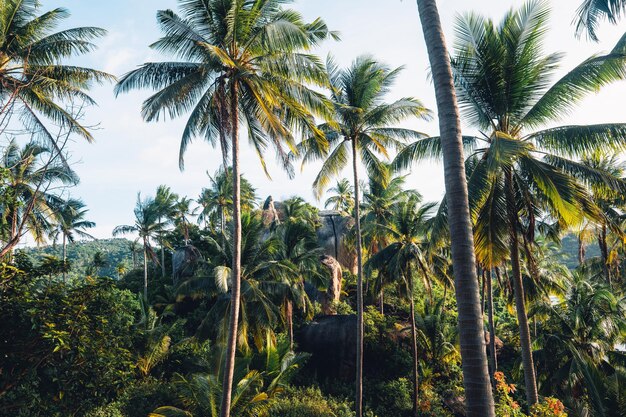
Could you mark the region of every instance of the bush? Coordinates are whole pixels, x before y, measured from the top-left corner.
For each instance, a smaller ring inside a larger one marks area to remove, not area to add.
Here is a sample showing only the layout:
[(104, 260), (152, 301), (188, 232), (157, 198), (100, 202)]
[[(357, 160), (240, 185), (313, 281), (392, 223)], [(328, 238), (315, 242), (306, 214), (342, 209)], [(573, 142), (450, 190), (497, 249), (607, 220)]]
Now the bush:
[(346, 401), (341, 401), (332, 397), (324, 396), (318, 388), (307, 387), (309, 388), (289, 388), (283, 395), (278, 398), (270, 408), (268, 415), (274, 417), (352, 417), (354, 414), (352, 410), (352, 405)]

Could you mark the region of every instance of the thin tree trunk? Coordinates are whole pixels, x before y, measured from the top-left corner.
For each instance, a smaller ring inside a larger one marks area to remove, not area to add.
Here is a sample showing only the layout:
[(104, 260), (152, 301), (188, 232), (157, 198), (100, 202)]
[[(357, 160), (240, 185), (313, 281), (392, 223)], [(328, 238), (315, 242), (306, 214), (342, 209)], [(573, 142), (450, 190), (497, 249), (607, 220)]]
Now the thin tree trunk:
[(161, 266), (162, 278), (164, 278), (166, 274), (165, 269), (165, 254), (163, 240), (162, 238), (160, 243), (161, 245)]
[(380, 302), (379, 308), (381, 315), (384, 315), (384, 287), (381, 287), (381, 290), (379, 300), (379, 304)]
[[(490, 268), (486, 276), (486, 287), (488, 314), (488, 321), (490, 337), (489, 344), (489, 355), (491, 372), (492, 378), (497, 370), (497, 354), (495, 340), (496, 336), (494, 318), (493, 289), (492, 280), (492, 276), (493, 270)], [(495, 379), (491, 380), (495, 383)]]
[(285, 308), (286, 318), (288, 329), (288, 334), (290, 345), (290, 350), (293, 350), (294, 344), (293, 321), (293, 304), (291, 300), (287, 300), (286, 303)]
[(220, 417), (229, 417), (230, 413), (235, 361), (240, 303), (241, 269), (241, 239), (242, 235), (240, 191), (239, 141), (238, 134), (239, 129), (238, 110), (238, 88), (237, 83), (233, 81), (231, 94), (232, 140), (232, 164), (233, 186), (233, 244), (231, 298), (229, 329), (224, 373)]
[(527, 314), (525, 305), (524, 294), (519, 254), (519, 242), (517, 226), (518, 221), (513, 184), (513, 177), (510, 168), (506, 174), (506, 178), (507, 208), (509, 221), (510, 247), (510, 252), (513, 278), (515, 303), (520, 335), (520, 341), (524, 374), (527, 402), (530, 407), (538, 402), (538, 395), (534, 365), (532, 353), (531, 340)]
[(458, 321), (467, 412), (467, 417), (495, 417), (493, 398), (488, 370), (488, 364), (485, 346), (483, 324), (475, 265), (474, 245), (468, 199), (460, 119), (449, 56), (435, 0), (417, 0), (419, 13), (430, 62), (432, 78), (436, 95), (444, 169), (453, 265), (455, 280), (455, 289), (458, 308)]
[(415, 317), (414, 292), (413, 278), (411, 272), (410, 266), (407, 267), (407, 278), (409, 287), (410, 307), (411, 335), (412, 339), (413, 367), (413, 413), (414, 417), (418, 417), (419, 407), (419, 370), (418, 372), (419, 361), (417, 341), (417, 333)]
[(582, 266), (585, 260), (585, 255), (586, 251), (585, 248), (585, 244), (580, 236), (578, 239), (578, 260), (579, 266)]
[(143, 259), (144, 275), (144, 286), (143, 291), (144, 295), (144, 299), (148, 304), (148, 275), (147, 254), (147, 242), (145, 238), (144, 239)]
[(609, 254), (607, 242), (607, 227), (604, 223), (600, 232), (598, 241), (601, 253), (602, 263), (603, 267), (603, 271), (608, 284), (611, 285), (611, 275), (609, 265)]
[(357, 139), (355, 136), (352, 140), (353, 173), (354, 177), (355, 220), (356, 234), (357, 268), (357, 335), (356, 358), (356, 392), (355, 405), (356, 417), (362, 417), (363, 411), (363, 403), (362, 399), (363, 387), (363, 335), (364, 331), (363, 316), (363, 283), (362, 260), (362, 248), (360, 218), (359, 195), (359, 187), (357, 163), (358, 162), (357, 153)]
[(481, 289), (481, 312), (484, 317), (485, 305), (485, 301), (486, 281), (486, 273), (485, 269), (482, 269), (481, 274), (481, 285), (480, 283)]
[(66, 253), (66, 236), (64, 232), (63, 234), (63, 248), (62, 252), (63, 268), (64, 266), (63, 273), (63, 282), (66, 283), (67, 283), (66, 261), (67, 258)]

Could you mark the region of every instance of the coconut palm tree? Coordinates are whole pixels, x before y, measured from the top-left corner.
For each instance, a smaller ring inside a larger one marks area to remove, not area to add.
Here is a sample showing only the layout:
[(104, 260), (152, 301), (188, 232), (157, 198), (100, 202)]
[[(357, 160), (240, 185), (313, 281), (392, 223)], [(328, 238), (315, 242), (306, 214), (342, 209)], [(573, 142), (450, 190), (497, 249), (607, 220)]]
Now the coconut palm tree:
[[(95, 223), (90, 221), (85, 218), (88, 211), (84, 203), (80, 200), (71, 198), (62, 202), (61, 206), (54, 207), (54, 219), (56, 224), (54, 229), (51, 234), (52, 238), (55, 243), (61, 235), (62, 243), (62, 261), (67, 263), (67, 244), (75, 242), (76, 236), (81, 238), (96, 239), (84, 230), (95, 227)], [(64, 271), (63, 278), (66, 282), (66, 273)]]
[[(313, 134), (325, 146), (324, 136), (315, 125), (313, 113), (328, 117), (330, 107), (324, 96), (310, 87), (325, 85), (327, 81), (321, 62), (307, 52), (317, 43), (334, 35), (320, 18), (308, 24), (299, 13), (284, 8), (285, 0), (179, 0), (181, 16), (170, 10), (158, 12), (157, 18), (165, 35), (153, 47), (183, 60), (176, 62), (148, 63), (124, 76), (116, 88), (118, 93), (137, 88), (149, 87), (159, 91), (143, 103), (143, 116), (147, 121), (156, 120), (164, 113), (174, 117), (191, 112), (181, 140), (180, 161), (182, 167), (184, 153), (192, 138), (200, 136), (213, 143), (219, 138), (226, 166), (226, 151), (229, 146), (232, 154), (234, 252), (232, 270), (233, 278), (230, 338), (224, 382), (224, 393), (231, 393), (239, 308), (241, 265), (241, 226), (239, 132), (241, 125), (245, 125), (251, 142), (266, 170), (262, 156), (268, 146), (273, 145), (287, 168), (289, 163), (285, 146), (295, 151), (294, 132)], [(230, 394), (222, 397), (221, 416), (228, 417), (230, 412)], [(230, 146), (225, 140), (230, 135)]]
[(141, 241), (143, 248), (144, 287), (143, 292), (144, 299), (148, 302), (148, 256), (154, 259), (156, 256), (151, 245), (151, 240), (157, 238), (162, 231), (163, 225), (159, 220), (159, 211), (153, 198), (147, 198), (142, 201), (140, 193), (138, 193), (136, 205), (134, 211), (135, 219), (134, 224), (117, 226), (113, 231), (113, 236), (129, 234), (137, 234), (136, 242)]
[[(524, 296), (519, 249), (521, 245), (532, 263), (530, 246), (534, 241), (535, 226), (542, 213), (548, 213), (565, 224), (576, 224), (585, 216), (596, 216), (598, 211), (582, 183), (574, 176), (583, 177), (585, 183), (606, 183), (623, 190), (624, 183), (607, 172), (587, 167), (574, 159), (590, 149), (619, 150), (626, 146), (626, 125), (610, 124), (587, 126), (566, 126), (536, 131), (537, 127), (551, 123), (569, 111), (585, 95), (626, 76), (625, 37), (609, 55), (592, 56), (554, 83), (549, 85), (560, 58), (558, 54), (545, 55), (542, 46), (547, 27), (548, 7), (543, 1), (527, 2), (519, 11), (510, 11), (497, 27), (489, 19), (473, 14), (464, 15), (457, 24), (457, 41), (452, 66), (460, 102), (469, 122), (486, 133), (484, 138), (466, 137), (465, 142), (475, 155), (470, 167), (469, 192), (476, 223), (475, 234), (477, 254), (480, 262), (492, 267), (510, 256), (522, 350), (527, 400), (530, 405), (537, 403), (537, 391)], [(430, 138), (411, 145), (397, 158), (402, 166), (415, 157), (440, 154), (439, 138)]]
[(384, 166), (379, 157), (388, 157), (391, 150), (402, 148), (404, 142), (409, 139), (423, 138), (423, 134), (413, 130), (395, 127), (395, 124), (413, 117), (428, 119), (431, 113), (418, 100), (408, 97), (387, 104), (384, 99), (401, 69), (391, 69), (369, 56), (363, 56), (356, 59), (350, 67), (342, 70), (337, 67), (331, 57), (327, 61), (327, 70), (331, 85), (331, 97), (335, 105), (335, 113), (333, 122), (320, 125), (320, 129), (325, 133), (331, 146), (330, 150), (319, 145), (319, 141), (314, 138), (302, 141), (299, 146), (304, 162), (323, 159), (322, 167), (313, 184), (316, 195), (320, 197), (332, 178), (340, 173), (351, 160), (353, 173), (354, 213), (356, 236), (357, 268), (357, 344), (356, 408), (357, 417), (362, 416), (363, 291), (362, 250), (359, 200), (360, 190), (358, 167), (360, 160), (364, 163), (370, 176), (375, 177), (384, 175)]
[[(225, 229), (232, 216), (232, 171), (229, 167), (226, 171), (222, 167), (212, 176), (207, 173), (210, 181), (210, 187), (203, 189), (197, 203), (202, 207), (198, 219), (198, 223), (202, 222), (206, 225), (217, 225), (222, 234), (225, 234)], [(256, 203), (256, 190), (242, 174), (240, 186), (241, 204), (242, 211), (247, 211), (252, 210)]]
[(548, 319), (541, 331), (540, 349), (538, 353), (539, 363), (546, 377), (547, 387), (555, 394), (564, 399), (572, 409), (585, 410), (581, 415), (618, 416), (616, 404), (611, 407), (610, 402), (620, 397), (619, 391), (611, 392), (611, 380), (623, 384), (623, 366), (626, 355), (615, 348), (624, 340), (623, 336), (626, 329), (626, 311), (623, 303), (605, 283), (593, 282), (584, 272), (578, 271), (570, 279), (566, 296), (558, 302), (547, 301), (535, 307), (538, 314), (544, 313)]
[(338, 180), (336, 186), (329, 189), (328, 192), (333, 194), (325, 201), (324, 206), (326, 208), (330, 208), (343, 214), (348, 215), (352, 214), (354, 207), (354, 197), (351, 184), (349, 180), (345, 178)]
[(5, 0), (0, 5), (0, 87), (0, 132), (7, 127), (13, 114), (18, 114), (17, 119), (23, 123), (26, 129), (46, 141), (51, 149), (59, 150), (55, 139), (49, 130), (43, 118), (48, 119), (60, 125), (71, 127), (72, 131), (90, 141), (93, 139), (91, 133), (71, 113), (66, 110), (66, 106), (78, 103), (94, 104), (94, 102), (86, 93), (92, 83), (101, 83), (113, 80), (111, 75), (93, 69), (69, 65), (63, 62), (92, 51), (95, 47), (92, 41), (105, 35), (106, 31), (95, 27), (80, 27), (54, 32), (60, 23), (69, 17), (69, 12), (63, 8), (58, 8), (39, 14), (41, 6), (39, 0)]
[(458, 313), (463, 374), (468, 417), (495, 417), (495, 412), (482, 331), (483, 325), (475, 265), (474, 245), (466, 179), (460, 117), (450, 60), (436, 0), (417, 0), (420, 20), (428, 53), (438, 112), (440, 140), (439, 144), (444, 165), (446, 198), (449, 209), (448, 218)]
[(4, 149), (0, 162), (0, 168), (3, 172), (2, 183), (2, 220), (3, 226), (2, 235), (3, 247), (11, 247), (10, 242), (18, 242), (23, 237), (24, 229), (28, 230), (37, 243), (42, 243), (51, 228), (51, 222), (55, 207), (59, 208), (63, 201), (49, 190), (54, 187), (76, 185), (79, 180), (75, 172), (66, 165), (58, 162), (50, 161), (49, 157), (52, 151), (46, 147), (32, 142), (20, 147), (16, 140), (11, 140)]
[(611, 24), (616, 24), (626, 10), (626, 1), (622, 0), (583, 0), (577, 11), (576, 28), (576, 34), (579, 35), (585, 31), (592, 40), (599, 41), (596, 32), (601, 20), (607, 19)]
[[(414, 198), (420, 201), (421, 197), (416, 190), (404, 190), (405, 177), (392, 175), (389, 167), (385, 167), (383, 176), (368, 178), (368, 185), (367, 190), (363, 195), (362, 213), (361, 220), (363, 227), (363, 241), (368, 253), (371, 257), (391, 242), (387, 227), (390, 227), (393, 217), (393, 212), (399, 203)], [(384, 289), (388, 275), (383, 273), (377, 276), (373, 288), (379, 299), (380, 310), (384, 315)], [(368, 275), (365, 292), (368, 292), (370, 278)]]
[(388, 226), (381, 226), (388, 230), (391, 243), (372, 256), (368, 261), (369, 266), (380, 270), (384, 270), (387, 275), (402, 277), (406, 288), (406, 293), (409, 300), (410, 310), (411, 333), (413, 352), (413, 415), (417, 417), (419, 412), (419, 390), (418, 367), (419, 362), (415, 310), (414, 274), (416, 270), (420, 275), (428, 275), (429, 271), (423, 256), (422, 252), (428, 239), (427, 232), (428, 228), (427, 215), (435, 207), (429, 203), (419, 207), (419, 199), (415, 197), (399, 204), (393, 212), (393, 217)]
[(163, 185), (158, 186), (154, 200), (155, 208), (158, 212), (158, 222), (163, 224), (163, 229), (160, 233), (157, 239), (160, 247), (161, 261), (160, 260), (162, 277), (166, 276), (165, 267), (165, 246), (169, 244), (165, 240), (164, 236), (166, 223), (172, 223), (176, 203), (179, 196), (171, 191), (170, 187)]

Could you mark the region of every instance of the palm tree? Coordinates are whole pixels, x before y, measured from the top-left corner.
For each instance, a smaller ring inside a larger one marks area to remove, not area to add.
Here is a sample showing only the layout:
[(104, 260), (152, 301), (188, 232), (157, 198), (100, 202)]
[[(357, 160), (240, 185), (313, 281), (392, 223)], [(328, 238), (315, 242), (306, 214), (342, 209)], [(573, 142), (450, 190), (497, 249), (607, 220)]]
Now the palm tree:
[(427, 233), (428, 223), (426, 217), (434, 206), (427, 204), (420, 207), (418, 198), (413, 198), (399, 204), (393, 212), (393, 216), (390, 222), (390, 226), (381, 226), (388, 230), (391, 243), (372, 256), (368, 262), (373, 268), (384, 270), (387, 275), (401, 276), (406, 286), (410, 307), (411, 334), (413, 351), (413, 415), (417, 417), (419, 412), (419, 390), (418, 367), (419, 362), (415, 310), (414, 272), (418, 270), (421, 275), (428, 275), (429, 271), (423, 258), (422, 251), (428, 238)]
[(50, 148), (59, 151), (56, 141), (41, 116), (51, 120), (60, 125), (71, 127), (72, 131), (90, 141), (93, 139), (91, 133), (64, 107), (77, 101), (92, 105), (93, 101), (85, 92), (93, 82), (102, 83), (115, 77), (93, 69), (64, 64), (63, 61), (89, 52), (96, 47), (91, 41), (105, 35), (106, 31), (95, 27), (79, 27), (53, 32), (61, 21), (69, 17), (69, 12), (63, 8), (57, 8), (39, 15), (40, 5), (39, 0), (5, 0), (0, 5), (0, 86), (0, 132), (8, 126), (12, 114), (16, 112), (26, 129), (49, 143)]
[(172, 217), (175, 227), (180, 230), (186, 244), (188, 243), (189, 239), (189, 233), (190, 217), (197, 215), (198, 208), (196, 207), (192, 208), (191, 205), (194, 200), (186, 197), (181, 197), (175, 204), (173, 208)]
[[(163, 223), (163, 227), (167, 223), (171, 222), (175, 210), (175, 206), (179, 196), (171, 191), (170, 187), (161, 184), (157, 189), (154, 201), (156, 209), (158, 212), (158, 222)], [(165, 247), (167, 243), (164, 238), (165, 226), (158, 236), (158, 241), (160, 246), (161, 258), (161, 269), (162, 277), (164, 278), (166, 274), (165, 269)]]
[(465, 389), (467, 413), (468, 417), (495, 417), (495, 412), (483, 336), (483, 324), (475, 265), (474, 245), (465, 170), (460, 118), (450, 60), (438, 10), (436, 0), (417, 0), (419, 14), (430, 63), (432, 78), (436, 95), (440, 137), (439, 145), (444, 163), (444, 173), (449, 225), (456, 293), (464, 385)]
[[(224, 393), (231, 393), (239, 309), (241, 267), (241, 223), (239, 137), (239, 126), (245, 123), (251, 141), (265, 170), (262, 154), (269, 145), (273, 145), (287, 168), (289, 162), (284, 145), (295, 151), (293, 129), (313, 134), (323, 144), (323, 135), (314, 124), (313, 112), (328, 117), (330, 107), (323, 95), (310, 88), (310, 84), (325, 85), (326, 79), (322, 65), (317, 58), (306, 53), (310, 48), (332, 35), (320, 18), (307, 24), (299, 13), (281, 8), (285, 0), (179, 0), (182, 17), (169, 10), (158, 12), (157, 17), (165, 35), (152, 47), (180, 58), (185, 62), (148, 63), (124, 76), (117, 87), (117, 93), (136, 88), (149, 87), (159, 91), (143, 103), (143, 114), (146, 121), (157, 120), (163, 112), (175, 117), (191, 111), (181, 142), (180, 163), (189, 142), (197, 135), (214, 142), (219, 137), (226, 165), (227, 134), (231, 139), (233, 186), (233, 245), (231, 326), (224, 377)], [(220, 416), (229, 417), (231, 396), (223, 395)]]
[(304, 162), (323, 158), (323, 165), (313, 184), (314, 190), (319, 198), (333, 177), (340, 173), (348, 163), (351, 154), (353, 172), (354, 214), (356, 229), (357, 275), (357, 344), (356, 409), (357, 417), (362, 416), (363, 291), (362, 251), (359, 198), (360, 194), (358, 170), (359, 157), (366, 166), (371, 177), (384, 175), (383, 168), (379, 155), (387, 157), (390, 149), (401, 149), (405, 140), (424, 137), (420, 132), (392, 126), (411, 117), (430, 118), (430, 112), (415, 98), (403, 98), (391, 103), (384, 103), (384, 97), (391, 87), (401, 69), (392, 70), (368, 56), (363, 56), (356, 59), (349, 69), (340, 70), (330, 57), (327, 61), (327, 70), (331, 85), (331, 97), (335, 105), (335, 114), (332, 123), (321, 124), (320, 129), (325, 133), (331, 147), (330, 151), (325, 147), (321, 147), (315, 138), (304, 140), (299, 146)]
[(143, 250), (144, 287), (143, 294), (146, 303), (148, 300), (148, 267), (147, 260), (149, 255), (154, 259), (155, 255), (149, 240), (159, 237), (164, 225), (159, 220), (159, 211), (153, 198), (141, 199), (141, 195), (138, 193), (136, 205), (134, 210), (135, 220), (134, 224), (117, 226), (113, 231), (113, 236), (117, 236), (132, 233), (138, 235), (134, 242), (142, 241)]
[(584, 0), (577, 11), (576, 30), (576, 34), (579, 35), (583, 32), (587, 32), (588, 36), (593, 40), (597, 42), (598, 38), (596, 33), (600, 20), (607, 19), (611, 24), (616, 24), (626, 10), (626, 1), (622, 0)]
[(626, 312), (624, 308), (623, 299), (619, 299), (606, 284), (592, 281), (583, 272), (577, 271), (568, 283), (568, 290), (565, 298), (556, 303), (552, 301), (546, 301), (536, 307), (537, 313), (545, 313), (549, 320), (542, 329), (540, 343), (542, 347), (538, 353), (539, 363), (547, 378), (546, 382), (551, 392), (564, 399), (572, 409), (585, 410), (581, 415), (618, 415), (618, 407), (608, 405), (621, 395), (617, 392), (611, 392), (610, 385), (614, 378), (617, 383), (619, 370), (623, 371), (623, 366), (626, 355), (615, 348), (623, 341), (623, 335), (626, 328)]
[(30, 142), (21, 149), (16, 140), (11, 140), (4, 150), (0, 164), (0, 168), (3, 172), (2, 185), (3, 196), (1, 205), (3, 225), (2, 238), (4, 248), (12, 248), (23, 237), (25, 227), (37, 243), (43, 242), (51, 227), (50, 221), (53, 214), (53, 207), (60, 207), (62, 201), (56, 195), (49, 191), (52, 187), (76, 185), (79, 180), (77, 174), (66, 165), (49, 161), (50, 148)]
[[(208, 174), (211, 183), (209, 188), (204, 188), (197, 202), (201, 207), (201, 211), (198, 217), (198, 223), (203, 222), (208, 226), (209, 224), (218, 225), (222, 234), (224, 234), (226, 226), (231, 217), (232, 209), (232, 170), (229, 168), (225, 171), (222, 167), (212, 176)], [(255, 206), (256, 200), (256, 190), (242, 174), (240, 181), (240, 195), (241, 207), (243, 211), (249, 211)]]
[[(52, 237), (55, 243), (61, 234), (62, 238), (62, 261), (67, 263), (67, 257), (66, 253), (67, 243), (74, 243), (76, 236), (83, 238), (96, 239), (84, 230), (95, 227), (96, 223), (86, 220), (85, 218), (88, 211), (84, 203), (80, 200), (70, 198), (62, 203), (60, 207), (54, 207), (54, 217), (56, 225), (52, 233)], [(66, 273), (64, 271), (63, 278), (66, 282)]]
[[(591, 57), (551, 86), (549, 82), (560, 58), (559, 54), (545, 55), (541, 47), (547, 28), (546, 20), (549, 11), (545, 3), (533, 1), (526, 4), (518, 11), (510, 11), (497, 27), (489, 20), (473, 13), (465, 16), (458, 21), (456, 51), (452, 66), (460, 101), (469, 121), (487, 134), (483, 138), (465, 137), (466, 146), (474, 152), (469, 169), (470, 175), (469, 184), (470, 200), (476, 220), (475, 234), (477, 255), (482, 264), (494, 267), (510, 255), (523, 359), (527, 400), (530, 405), (537, 403), (537, 389), (524, 296), (519, 249), (523, 246), (532, 273), (532, 250), (536, 222), (542, 213), (548, 213), (566, 224), (579, 223), (583, 215), (596, 215), (598, 211), (585, 189), (574, 176), (581, 176), (587, 184), (603, 182), (624, 190), (622, 181), (606, 172), (584, 166), (574, 159), (590, 149), (623, 149), (626, 145), (626, 125), (610, 124), (587, 126), (566, 126), (537, 131), (528, 130), (553, 122), (566, 113), (586, 94), (626, 75), (625, 37), (610, 54)], [(414, 157), (439, 154), (438, 138), (431, 138), (411, 144), (398, 159), (401, 166)]]
[[(414, 190), (407, 190), (403, 188), (405, 181), (405, 176), (393, 176), (389, 167), (385, 167), (383, 171), (384, 175), (379, 177), (369, 177), (367, 190), (363, 195), (362, 213), (361, 220), (363, 227), (363, 241), (369, 255), (374, 255), (381, 249), (387, 246), (390, 242), (390, 237), (387, 227), (391, 226), (394, 208), (400, 203), (413, 198), (420, 200), (421, 196)], [(379, 274), (373, 288), (379, 294), (380, 312), (384, 314), (384, 291), (386, 274)], [(369, 284), (369, 276), (366, 282), (365, 292), (368, 292)]]
[(352, 215), (354, 207), (354, 197), (351, 184), (348, 179), (344, 178), (337, 182), (336, 186), (329, 189), (328, 192), (333, 194), (325, 202), (324, 207), (326, 208), (330, 207), (334, 210), (346, 215)]

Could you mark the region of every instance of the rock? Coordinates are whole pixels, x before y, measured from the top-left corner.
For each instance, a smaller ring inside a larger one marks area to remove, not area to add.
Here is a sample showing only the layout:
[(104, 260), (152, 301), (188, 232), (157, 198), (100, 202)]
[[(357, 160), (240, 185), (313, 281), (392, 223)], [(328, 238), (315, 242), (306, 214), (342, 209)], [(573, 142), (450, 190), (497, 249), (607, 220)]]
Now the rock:
[(198, 249), (191, 245), (187, 245), (176, 249), (173, 254), (172, 259), (173, 280), (174, 286), (184, 278), (189, 278), (193, 275), (196, 266), (201, 257), (201, 255)]
[(327, 255), (323, 255), (320, 260), (322, 264), (326, 266), (330, 271), (331, 279), (330, 279), (328, 288), (321, 301), (322, 307), (322, 311), (327, 315), (332, 315), (337, 313), (333, 309), (333, 304), (339, 302), (340, 300), (342, 285), (342, 271), (341, 266), (337, 260), (331, 256)]
[(296, 334), (296, 340), (300, 350), (312, 354), (312, 366), (327, 376), (349, 377), (353, 375), (355, 363), (356, 345), (356, 315), (334, 315), (332, 316), (323, 316), (302, 327)]
[(355, 274), (357, 266), (355, 251), (348, 242), (348, 237), (354, 225), (354, 219), (343, 215), (336, 211), (319, 211), (321, 225), (317, 230), (317, 235), (319, 244), (323, 249), (325, 255), (331, 256), (337, 260), (343, 268), (345, 268)]

